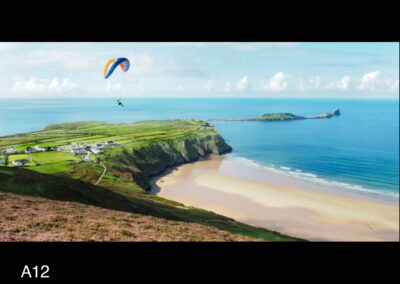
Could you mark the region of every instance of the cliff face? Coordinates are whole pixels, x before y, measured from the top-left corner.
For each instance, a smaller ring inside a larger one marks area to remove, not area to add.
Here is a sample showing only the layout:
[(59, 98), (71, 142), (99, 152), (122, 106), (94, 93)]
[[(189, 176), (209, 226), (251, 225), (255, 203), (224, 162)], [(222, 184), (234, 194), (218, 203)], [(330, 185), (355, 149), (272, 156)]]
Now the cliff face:
[(338, 116), (342, 113), (340, 113), (340, 109), (338, 108), (336, 109), (332, 112), (333, 117), (334, 116)]
[(169, 167), (189, 162), (195, 161), (209, 154), (223, 154), (231, 151), (232, 149), (219, 134), (194, 138), (190, 138), (182, 140), (178, 140), (148, 145), (138, 149), (125, 149), (122, 153), (113, 157), (115, 163), (111, 167), (119, 172), (130, 173), (137, 184), (146, 190), (150, 190), (149, 178), (163, 172)]
[(325, 113), (312, 117), (313, 118), (319, 119), (320, 118), (330, 118), (334, 116), (340, 116), (341, 112), (340, 114), (340, 109), (338, 108), (336, 109), (331, 113)]
[(317, 119), (324, 118), (331, 118), (333, 115), (330, 113), (325, 113), (318, 115), (311, 118)]

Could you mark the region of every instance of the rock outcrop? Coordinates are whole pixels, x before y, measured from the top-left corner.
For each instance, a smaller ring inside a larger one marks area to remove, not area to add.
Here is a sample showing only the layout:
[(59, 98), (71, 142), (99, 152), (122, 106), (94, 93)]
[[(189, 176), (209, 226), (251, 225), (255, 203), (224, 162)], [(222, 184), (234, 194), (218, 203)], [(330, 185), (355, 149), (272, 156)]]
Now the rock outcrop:
[(324, 113), (316, 116), (310, 117), (315, 119), (326, 118), (331, 118), (333, 115), (330, 113)]
[(338, 108), (336, 109), (332, 112), (333, 117), (334, 116), (338, 116), (342, 113), (340, 113), (340, 109)]

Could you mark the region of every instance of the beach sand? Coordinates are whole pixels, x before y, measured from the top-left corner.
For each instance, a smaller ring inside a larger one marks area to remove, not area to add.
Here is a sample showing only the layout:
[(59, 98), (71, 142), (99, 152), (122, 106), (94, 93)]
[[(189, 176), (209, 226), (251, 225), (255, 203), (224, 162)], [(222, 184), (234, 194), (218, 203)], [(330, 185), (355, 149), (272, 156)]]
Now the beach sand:
[(188, 206), (193, 206), (212, 211), (251, 225), (262, 227), (289, 235), (315, 241), (399, 241), (399, 212), (398, 199), (388, 200), (383, 200), (359, 194), (345, 190), (317, 184), (299, 179), (249, 167), (238, 162), (219, 156), (210, 157), (190, 164), (185, 164), (170, 170), (166, 173), (152, 179), (152, 194), (156, 194), (162, 197), (180, 202)]

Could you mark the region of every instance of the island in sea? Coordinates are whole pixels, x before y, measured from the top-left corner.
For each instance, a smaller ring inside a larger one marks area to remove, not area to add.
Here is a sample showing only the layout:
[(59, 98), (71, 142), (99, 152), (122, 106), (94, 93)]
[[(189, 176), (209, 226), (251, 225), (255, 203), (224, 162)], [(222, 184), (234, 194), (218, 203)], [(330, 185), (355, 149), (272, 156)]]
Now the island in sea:
[(340, 109), (338, 108), (333, 111), (334, 112), (329, 113), (329, 112), (324, 113), (310, 117), (306, 117), (297, 115), (290, 113), (266, 113), (262, 115), (257, 117), (247, 118), (231, 118), (213, 119), (209, 119), (209, 121), (285, 121), (296, 120), (311, 119), (330, 118), (336, 116), (340, 116)]
[(204, 120), (181, 120), (147, 121), (132, 123), (74, 122), (58, 124), (51, 124), (38, 131), (0, 137), (0, 237), (0, 241), (210, 241), (298, 241), (303, 239), (286, 235), (264, 228), (249, 225), (204, 209), (189, 206), (148, 193), (151, 188), (149, 181), (151, 177), (162, 173), (167, 169), (184, 163), (188, 163), (210, 154), (221, 155), (232, 150), (215, 128)]

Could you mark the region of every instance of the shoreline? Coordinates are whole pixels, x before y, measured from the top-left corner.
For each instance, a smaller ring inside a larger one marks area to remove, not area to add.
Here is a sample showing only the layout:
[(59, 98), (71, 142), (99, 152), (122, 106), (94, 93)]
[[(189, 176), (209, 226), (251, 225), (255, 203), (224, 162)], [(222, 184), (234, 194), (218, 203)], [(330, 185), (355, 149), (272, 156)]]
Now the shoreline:
[[(355, 189), (355, 185), (344, 183), (331, 181), (320, 178), (317, 178), (326, 182), (321, 182), (298, 176), (293, 175), (292, 172), (285, 171), (280, 167), (282, 169), (272, 168), (264, 168), (258, 164), (248, 159), (228, 155), (224, 155), (224, 159), (233, 161), (235, 164), (238, 163), (248, 168), (252, 169), (251, 175), (244, 175), (239, 172), (237, 173), (243, 179), (255, 181), (262, 181), (268, 183), (272, 183), (276, 185), (292, 185), (292, 186), (318, 192), (323, 192), (335, 195), (360, 199), (391, 205), (399, 205), (399, 196), (394, 196), (390, 194), (383, 194), (373, 190), (365, 188), (359, 189)], [(310, 175), (309, 173), (299, 172), (304, 175)], [(228, 171), (224, 170), (229, 174), (229, 168)], [(256, 172), (258, 174), (252, 174)]]
[(151, 189), (150, 193), (191, 206), (202, 208), (233, 218), (238, 221), (251, 225), (261, 227), (288, 235), (314, 241), (398, 241), (399, 224), (398, 201), (384, 200), (351, 192), (337, 192), (328, 186), (314, 184), (308, 181), (246, 166), (227, 157), (211, 155), (194, 162), (180, 165), (168, 169), (163, 173), (150, 179)]

